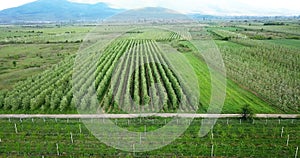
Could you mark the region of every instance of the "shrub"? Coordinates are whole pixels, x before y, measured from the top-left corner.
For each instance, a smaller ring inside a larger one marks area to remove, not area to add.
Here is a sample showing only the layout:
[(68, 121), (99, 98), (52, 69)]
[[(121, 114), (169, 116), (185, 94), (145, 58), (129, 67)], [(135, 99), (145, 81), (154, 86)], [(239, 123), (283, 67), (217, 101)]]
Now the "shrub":
[(17, 66), (17, 62), (15, 61), (13, 61), (13, 66), (16, 67)]
[(247, 104), (243, 106), (242, 109), (242, 117), (245, 121), (246, 120), (253, 117), (253, 113), (252, 110), (248, 104)]

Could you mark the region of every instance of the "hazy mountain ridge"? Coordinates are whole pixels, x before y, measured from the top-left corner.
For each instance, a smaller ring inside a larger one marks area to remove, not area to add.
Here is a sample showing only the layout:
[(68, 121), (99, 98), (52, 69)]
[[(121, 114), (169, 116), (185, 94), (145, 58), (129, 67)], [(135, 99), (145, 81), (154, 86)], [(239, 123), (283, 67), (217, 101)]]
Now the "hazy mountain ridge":
[(39, 0), (34, 2), (23, 5), (18, 7), (7, 9), (0, 12), (0, 22), (5, 23), (25, 22), (36, 21), (51, 21), (49, 22), (58, 21), (85, 21), (98, 20), (106, 18), (121, 12), (124, 10), (110, 8), (107, 4), (103, 3), (91, 4), (86, 4), (70, 2), (66, 0)]
[[(133, 18), (127, 20), (137, 20), (142, 21), (147, 18), (158, 19), (185, 19), (188, 17), (197, 20), (242, 20), (246, 19), (267, 20), (279, 20), (282, 18), (286, 19), (285, 16), (270, 17), (266, 16), (219, 16), (199, 14), (200, 13), (184, 15), (168, 9), (158, 7), (158, 8), (151, 7), (140, 9), (135, 9), (127, 11), (120, 9), (115, 9), (110, 7), (105, 3), (88, 4), (71, 2), (67, 0), (37, 0), (37, 1), (20, 6), (19, 7), (11, 8), (0, 11), (0, 23), (12, 24), (17, 23), (24, 23), (28, 22), (30, 23), (59, 22), (72, 22), (99, 21), (107, 18), (122, 12), (126, 18)], [(294, 19), (300, 19), (300, 16), (291, 16), (287, 18)], [(116, 19), (123, 21), (128, 19)]]

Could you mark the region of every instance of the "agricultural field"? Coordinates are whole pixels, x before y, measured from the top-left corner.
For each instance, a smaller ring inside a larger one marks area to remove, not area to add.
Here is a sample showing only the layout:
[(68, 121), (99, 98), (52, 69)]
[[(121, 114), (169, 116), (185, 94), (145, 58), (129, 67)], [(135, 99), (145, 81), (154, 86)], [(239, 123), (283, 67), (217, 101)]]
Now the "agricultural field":
[[(228, 74), (236, 81), (237, 81), (243, 85), (247, 85), (249, 89), (256, 92), (266, 99), (270, 100), (270, 103), (275, 105), (285, 111), (289, 111), (289, 109), (296, 110), (298, 109), (299, 101), (299, 92), (297, 87), (299, 82), (298, 78), (295, 76), (299, 76), (298, 68), (297, 64), (300, 56), (297, 50), (290, 48), (286, 48), (274, 45), (265, 45), (265, 47), (257, 47), (262, 44), (260, 44), (255, 41), (237, 40), (233, 42), (217, 42), (221, 51), (225, 56), (225, 62), (227, 65), (231, 65), (229, 69), (227, 69)], [(253, 70), (248, 70), (250, 66)], [(275, 89), (277, 90), (275, 93)]]
[[(90, 66), (97, 65), (95, 71), (95, 89), (97, 93), (98, 104), (84, 99), (89, 97), (91, 90), (87, 91), (78, 87), (74, 87), (79, 93), (79, 97), (73, 98), (72, 80), (79, 83), (82, 83), (81, 87), (91, 87), (93, 78), (84, 83), (85, 78), (72, 78), (75, 57), (72, 53), (66, 54), (60, 62), (49, 69), (37, 75), (33, 75), (27, 79), (16, 84), (12, 90), (1, 92), (1, 98), (0, 107), (2, 107), (1, 113), (77, 113), (77, 109), (76, 102), (81, 104), (80, 110), (85, 110), (96, 109), (100, 107), (106, 112), (111, 113), (123, 113), (122, 108), (117, 103), (113, 101), (113, 95), (120, 100), (122, 105), (128, 105), (131, 112), (137, 111), (150, 112), (173, 112), (180, 110), (198, 109), (197, 112), (202, 113), (207, 111), (211, 95), (210, 84), (210, 76), (208, 68), (201, 56), (201, 52), (199, 53), (178, 33), (165, 30), (144, 29), (128, 32), (124, 35), (110, 44), (105, 50), (99, 60), (90, 60), (96, 57), (96, 52), (92, 52), (90, 56), (84, 59), (87, 61), (94, 61), (95, 63), (89, 63)], [(266, 88), (270, 91), (260, 91), (258, 84), (250, 80), (249, 76), (243, 76), (232, 73), (247, 72), (243, 69), (248, 69), (247, 63), (234, 63), (240, 60), (252, 62), (257, 62), (255, 58), (250, 58), (247, 56), (239, 56), (238, 54), (244, 46), (236, 43), (245, 41), (238, 38), (237, 41), (227, 42), (216, 40), (216, 44), (220, 47), (221, 52), (224, 56), (226, 68), (230, 77), (227, 80), (227, 95), (222, 113), (240, 113), (243, 106), (249, 104), (254, 113), (294, 113), (299, 101), (298, 96), (291, 96), (286, 92), (271, 94), (278, 87)], [(185, 57), (189, 61), (197, 76), (201, 93), (196, 108), (192, 107), (180, 107), (180, 103), (185, 102), (187, 105), (193, 101), (189, 99), (191, 94), (174, 70), (175, 65), (170, 62), (170, 55), (162, 51), (161, 44), (166, 44), (171, 46)], [(108, 34), (126, 30), (128, 26), (108, 27), (99, 27), (95, 33), (106, 33)], [(282, 67), (278, 72), (289, 73), (290, 69), (286, 69), (284, 65), (279, 65), (275, 63), (269, 63), (268, 69)], [(262, 68), (256, 66), (253, 72), (257, 73), (257, 77), (264, 77), (264, 81), (258, 83), (265, 84), (270, 81), (266, 79), (263, 73), (258, 75), (257, 70)], [(294, 85), (298, 82), (290, 82), (291, 86), (286, 85), (292, 89), (287, 91), (293, 94), (297, 94), (297, 89)], [(274, 82), (291, 79), (295, 78), (298, 72), (296, 71), (294, 76), (275, 78)], [(289, 68), (294, 68), (293, 65), (297, 65), (298, 53), (290, 55), (295, 57)], [(69, 49), (78, 48), (80, 44), (75, 42), (70, 47)], [(67, 30), (67, 28), (48, 29), (63, 32)], [(151, 100), (160, 100), (161, 107), (157, 107), (157, 104)], [(280, 60), (284, 56), (277, 55), (274, 60)], [(275, 95), (282, 95), (281, 102), (275, 99), (280, 99)], [(158, 87), (151, 87), (152, 83), (158, 83)], [(163, 65), (150, 63), (154, 61), (157, 63), (164, 63)], [(122, 69), (114, 70), (122, 64)], [(49, 60), (52, 58), (45, 56), (45, 60)], [(145, 105), (141, 110), (139, 105)], [(117, 85), (112, 89), (111, 84)], [(267, 48), (263, 51), (271, 52)], [(143, 65), (136, 69), (136, 65)], [(72, 30), (85, 30), (79, 28)], [(234, 67), (239, 66), (239, 71)], [(258, 87), (254, 87), (250, 83), (254, 84)], [(133, 100), (127, 100), (130, 96)], [(121, 56), (123, 60), (119, 63)], [(128, 73), (133, 75), (127, 77)], [(247, 64), (246, 66), (240, 64)]]
[[(295, 157), (296, 151), (300, 141), (300, 121), (291, 119), (284, 120), (278, 119), (259, 119), (251, 120), (229, 119), (219, 119), (214, 128), (209, 134), (204, 137), (199, 137), (199, 131), (202, 120), (196, 119), (190, 123), (190, 125), (186, 132), (173, 142), (163, 148), (147, 152), (125, 152), (106, 145), (102, 143), (77, 119), (50, 119), (0, 119), (1, 126), (0, 133), (0, 155), (6, 157), (54, 157), (58, 156), (85, 157), (143, 157), (147, 156), (154, 157), (158, 155), (164, 157), (194, 157), (200, 155), (204, 157), (224, 157)], [(143, 143), (144, 132), (152, 131), (165, 125), (171, 118), (138, 118), (134, 119), (115, 119), (111, 120), (117, 125), (130, 131), (143, 132), (141, 141)], [(100, 121), (106, 122), (109, 120), (103, 119), (90, 119), (86, 122), (93, 122)], [(178, 121), (178, 126), (187, 123)], [(121, 138), (111, 138), (112, 140)]]
[(88, 27), (64, 26), (64, 27), (52, 25), (46, 26), (1, 26), (0, 29), (1, 33), (0, 38), (0, 62), (1, 66), (0, 73), (0, 90), (12, 89), (17, 82), (25, 80), (30, 77), (41, 73), (46, 70), (50, 69), (53, 65), (58, 63), (66, 57), (76, 53), (85, 35), (92, 27)]
[(43, 43), (78, 43), (82, 41), (85, 36), (93, 27), (93, 26), (86, 25), (88, 26), (79, 26), (81, 27), (75, 26), (53, 25), (39, 26), (41, 25), (29, 25), (15, 26), (11, 25), (5, 26), (5, 25), (0, 27), (1, 32), (0, 39), (0, 43), (3, 44), (28, 44), (32, 43), (36, 44)]
[[(298, 64), (299, 58), (299, 48), (297, 44), (300, 41), (296, 39), (289, 39), (288, 37), (291, 33), (279, 32), (285, 36), (279, 36), (277, 29), (280, 26), (270, 26), (261, 30), (252, 30), (253, 34), (249, 34), (249, 30), (240, 28), (242, 27), (239, 25), (234, 26), (212, 27), (207, 29), (213, 36), (223, 56), (229, 77), (230, 78), (254, 93), (264, 100), (286, 112), (295, 110), (298, 111), (299, 101), (299, 76)], [(296, 27), (296, 25), (288, 25), (286, 26), (281, 26), (283, 30), (287, 30), (291, 27)], [(296, 37), (300, 37), (296, 34), (292, 35)], [(245, 36), (245, 37), (237, 35), (241, 34)], [(256, 38), (261, 35), (262, 38)]]
[(266, 41), (277, 45), (279, 45), (288, 47), (300, 49), (300, 40), (288, 39), (278, 39), (280, 40), (276, 39), (278, 40), (274, 40)]
[(256, 24), (248, 24), (248, 26), (246, 25), (237, 25), (240, 27), (252, 30), (266, 30), (267, 32), (280, 33), (284, 33), (291, 36), (294, 35), (294, 36), (298, 36), (300, 35), (299, 30), (300, 32), (299, 24), (288, 24), (290, 23), (284, 24), (284, 23), (280, 25), (279, 24), (275, 25), (272, 25), (268, 23), (260, 23)]
[[(159, 155), (163, 157), (232, 157), (297, 157), (300, 137), (300, 120), (296, 118), (292, 119), (275, 118), (271, 119), (251, 118), (252, 114), (299, 114), (300, 96), (300, 67), (299, 28), (296, 24), (268, 26), (263, 23), (237, 22), (224, 22), (205, 25), (186, 25), (182, 32), (159, 28), (168, 26), (155, 25), (151, 28), (140, 27), (133, 29), (127, 25), (40, 25), (0, 26), (0, 114), (50, 114), (107, 113), (111, 114), (146, 113), (185, 113), (194, 112), (200, 114), (208, 113), (212, 97), (212, 70), (222, 77), (223, 74), (206, 63), (203, 52), (193, 45), (193, 40), (201, 41), (204, 46), (212, 41), (223, 58), (226, 71), (226, 88), (224, 105), (221, 110), (221, 114), (248, 114), (250, 118), (219, 119), (213, 129), (205, 137), (198, 137), (203, 119), (196, 119), (191, 122), (177, 122), (177, 126), (188, 124), (189, 128), (177, 139), (165, 147), (150, 152), (125, 152), (109, 146), (98, 140), (83, 122), (106, 122), (106, 119), (61, 119), (39, 118), (30, 119), (0, 118), (0, 157), (155, 157)], [(154, 131), (166, 125), (172, 118), (159, 118), (149, 117), (132, 119), (112, 119), (114, 124), (129, 131), (142, 132)], [(106, 37), (117, 37), (101, 50), (94, 46), (99, 42), (99, 35)], [(191, 69), (180, 72), (185, 62)], [(195, 83), (184, 79), (194, 79)], [(122, 140), (112, 136), (112, 140)]]

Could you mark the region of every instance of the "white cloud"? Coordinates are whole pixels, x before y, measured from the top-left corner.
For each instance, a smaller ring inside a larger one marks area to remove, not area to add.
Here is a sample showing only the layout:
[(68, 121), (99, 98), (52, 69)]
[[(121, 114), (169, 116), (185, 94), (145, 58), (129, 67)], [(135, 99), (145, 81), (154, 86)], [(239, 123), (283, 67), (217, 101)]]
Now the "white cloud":
[[(70, 1), (82, 3), (91, 3), (104, 2), (115, 8), (132, 9), (136, 8), (149, 7), (163, 7), (175, 10), (180, 12), (187, 13), (198, 13), (218, 15), (300, 15), (300, 1), (294, 0), (232, 0), (70, 0)], [(33, 1), (35, 0), (11, 0), (9, 1), (0, 1), (0, 9), (2, 9), (16, 6)]]

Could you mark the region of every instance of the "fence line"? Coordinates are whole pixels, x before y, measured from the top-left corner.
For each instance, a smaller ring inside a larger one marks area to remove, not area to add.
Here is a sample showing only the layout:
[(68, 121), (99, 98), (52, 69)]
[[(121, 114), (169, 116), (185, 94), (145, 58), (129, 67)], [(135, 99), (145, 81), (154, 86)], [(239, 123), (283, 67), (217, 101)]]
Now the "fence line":
[[(21, 118), (19, 119), (26, 118), (43, 118), (70, 119), (75, 119), (96, 118), (114, 118), (118, 119), (127, 118), (151, 117), (158, 117), (167, 118), (171, 117), (190, 118), (241, 118), (243, 114), (198, 114), (178, 113), (180, 114), (174, 113), (146, 113), (144, 114), (2, 114), (1, 113), (0, 118)], [(300, 118), (300, 114), (257, 114), (252, 117), (257, 118), (276, 118), (291, 119)]]

